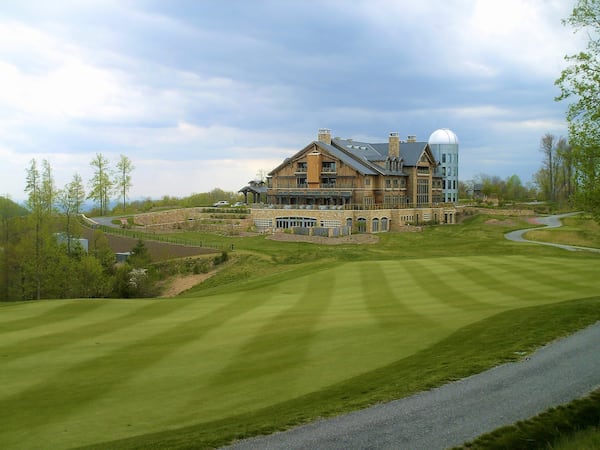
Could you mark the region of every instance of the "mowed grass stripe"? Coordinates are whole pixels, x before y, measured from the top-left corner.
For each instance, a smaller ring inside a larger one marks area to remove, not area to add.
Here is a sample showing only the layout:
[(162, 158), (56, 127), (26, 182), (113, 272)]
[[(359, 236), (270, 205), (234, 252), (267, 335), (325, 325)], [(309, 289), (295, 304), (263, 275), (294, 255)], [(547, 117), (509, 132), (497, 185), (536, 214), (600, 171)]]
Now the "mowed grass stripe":
[[(79, 344), (83, 340), (95, 340), (104, 335), (112, 333), (125, 328), (131, 329), (135, 325), (160, 317), (174, 313), (187, 304), (183, 302), (163, 301), (155, 301), (139, 303), (139, 302), (128, 302), (124, 305), (126, 310), (115, 316), (110, 316), (103, 320), (95, 321), (89, 321), (93, 319), (103, 318), (101, 315), (91, 317), (83, 315), (77, 316), (72, 328), (63, 327), (55, 332), (34, 336), (28, 339), (17, 340), (10, 345), (0, 345), (0, 354), (2, 354), (11, 362), (17, 359), (29, 357), (49, 351), (62, 351), (63, 348)], [(113, 306), (112, 310), (116, 313), (121, 312)], [(93, 302), (102, 303), (103, 301), (83, 301), (79, 302)], [(46, 318), (40, 317), (42, 321)]]
[(572, 292), (581, 292), (582, 286), (586, 295), (591, 295), (596, 292), (589, 290), (589, 285), (585, 286), (578, 283), (573, 283), (573, 280), (582, 280), (582, 274), (589, 271), (590, 267), (580, 261), (570, 260), (572, 264), (579, 266), (579, 270), (573, 274), (574, 278), (568, 281), (562, 281), (547, 275), (545, 263), (546, 259), (542, 257), (538, 258), (515, 256), (510, 256), (504, 258), (480, 257), (475, 259), (462, 261), (469, 266), (468, 271), (474, 272), (476, 277), (486, 276), (476, 270), (483, 265), (487, 264), (492, 270), (485, 271), (487, 273), (494, 272), (487, 277), (495, 278), (495, 288), (502, 292), (507, 292), (507, 287), (511, 287), (508, 291), (515, 291), (512, 295), (520, 301), (538, 301), (542, 298), (555, 299), (567, 299)]
[(390, 328), (395, 329), (399, 326), (408, 326), (416, 324), (423, 326), (430, 326), (436, 323), (425, 316), (419, 314), (413, 309), (409, 308), (407, 303), (401, 301), (398, 290), (393, 289), (390, 285), (390, 281), (382, 266), (390, 264), (388, 262), (366, 262), (353, 264), (358, 269), (365, 306), (371, 317), (378, 323), (381, 328)]
[[(539, 293), (545, 293), (548, 295), (555, 296), (562, 292), (566, 293), (579, 290), (579, 286), (571, 280), (563, 280), (551, 275), (554, 273), (552, 261), (545, 258), (534, 258), (522, 256), (515, 256), (507, 258), (504, 267), (507, 271), (509, 268), (508, 263), (511, 263), (510, 270), (515, 271), (522, 277)], [(589, 271), (590, 267), (583, 263), (573, 261), (574, 265), (579, 266), (585, 272)], [(576, 278), (581, 279), (581, 275), (577, 274)], [(600, 267), (596, 266), (596, 270)]]
[[(563, 284), (570, 289), (584, 289), (589, 288), (591, 281), (590, 277), (582, 276), (582, 267), (585, 272), (600, 273), (600, 258), (591, 258), (588, 260), (581, 260), (574, 263), (568, 263), (558, 258), (547, 257), (539, 260), (540, 263), (543, 263), (543, 278), (550, 277)], [(593, 274), (591, 278), (596, 278)]]
[[(323, 315), (331, 303), (335, 290), (335, 280), (333, 276), (335, 272), (327, 270), (315, 274), (309, 277), (301, 277), (304, 282), (304, 290), (291, 305), (269, 320), (247, 341), (224, 369), (216, 375), (211, 384), (215, 385), (232, 384), (239, 381), (240, 377), (252, 379), (259, 379), (266, 376), (271, 377), (282, 372), (292, 372), (297, 368), (303, 366), (307, 361), (311, 344), (316, 336), (316, 328)], [(294, 383), (290, 378), (289, 382)]]
[[(256, 307), (268, 300), (268, 295), (257, 296), (249, 301), (246, 296), (240, 295), (206, 315), (179, 322), (169, 322), (169, 328), (148, 338), (129, 343), (110, 352), (68, 367), (63, 371), (25, 390), (0, 399), (0, 411), (14, 411), (3, 422), (6, 429), (15, 428), (27, 423), (28, 428), (59, 422), (75, 412), (71, 409), (56, 408), (63, 398), (69, 398), (69, 404), (74, 405), (81, 409), (91, 402), (102, 397), (113, 388), (124, 383), (138, 372), (153, 365), (181, 346), (188, 345), (195, 339), (200, 339), (211, 330)], [(28, 409), (34, 405), (35, 411)], [(70, 383), (64, 383), (67, 378)]]
[[(20, 319), (0, 322), (0, 327), (3, 332), (11, 332), (23, 330), (31, 333), (37, 327), (46, 327), (50, 324), (57, 324), (61, 322), (77, 319), (81, 315), (94, 312), (97, 309), (103, 306), (103, 302), (82, 300), (77, 302), (69, 301), (56, 301), (41, 301), (43, 308), (38, 308), (34, 310), (39, 312), (32, 316)], [(22, 307), (31, 310), (30, 305), (22, 304)]]
[(406, 272), (411, 275), (412, 279), (430, 296), (449, 307), (467, 311), (474, 311), (484, 309), (488, 309), (490, 305), (475, 298), (470, 296), (466, 290), (456, 288), (453, 282), (445, 279), (437, 275), (435, 271), (435, 266), (428, 260), (413, 260), (405, 266)]
[[(469, 279), (473, 283), (485, 287), (494, 293), (495, 301), (499, 301), (504, 304), (513, 302), (517, 299), (523, 300), (523, 298), (539, 298), (539, 292), (529, 289), (529, 284), (525, 280), (511, 276), (499, 268), (498, 262), (498, 258), (491, 259), (483, 258), (457, 258), (454, 262), (462, 277)], [(510, 275), (515, 275), (511, 269)]]

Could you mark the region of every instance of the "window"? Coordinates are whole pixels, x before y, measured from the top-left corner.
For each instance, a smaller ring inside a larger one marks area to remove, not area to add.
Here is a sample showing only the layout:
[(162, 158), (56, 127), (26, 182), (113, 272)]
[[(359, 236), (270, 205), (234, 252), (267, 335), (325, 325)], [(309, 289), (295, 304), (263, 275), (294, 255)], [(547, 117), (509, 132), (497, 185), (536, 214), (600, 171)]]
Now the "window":
[(335, 173), (336, 171), (336, 163), (334, 162), (323, 162), (322, 165), (322, 172), (325, 173)]
[(442, 161), (440, 162), (445, 163), (446, 163), (446, 154), (444, 154), (446, 153), (442, 154)]
[(393, 182), (394, 187), (397, 188), (399, 185), (398, 179), (394, 179)]
[(299, 188), (307, 187), (307, 179), (304, 177), (297, 177), (296, 180), (296, 186)]
[(386, 188), (391, 188), (391, 181), (390, 179), (386, 179), (385, 181), (386, 185)]
[(366, 176), (368, 177), (365, 177), (365, 181), (364, 182), (366, 186), (367, 184), (367, 186), (371, 184), (371, 182), (370, 177)]
[(285, 229), (295, 227), (316, 227), (316, 219), (312, 218), (296, 217), (281, 217), (276, 219), (276, 227)]
[(381, 219), (381, 231), (388, 231), (389, 229), (389, 219), (385, 217)]
[(321, 180), (321, 187), (326, 188), (330, 188), (335, 187), (336, 183), (336, 178), (324, 177)]
[(307, 171), (307, 163), (305, 162), (298, 162), (297, 165), (296, 172), (301, 173), (306, 173)]
[(365, 218), (358, 218), (357, 221), (357, 231), (360, 232), (366, 232), (366, 224), (367, 222)]
[(420, 205), (429, 204), (429, 180), (425, 178), (419, 178), (417, 181), (417, 204)]
[(374, 218), (372, 221), (372, 232), (378, 232), (379, 230), (379, 220), (378, 218)]

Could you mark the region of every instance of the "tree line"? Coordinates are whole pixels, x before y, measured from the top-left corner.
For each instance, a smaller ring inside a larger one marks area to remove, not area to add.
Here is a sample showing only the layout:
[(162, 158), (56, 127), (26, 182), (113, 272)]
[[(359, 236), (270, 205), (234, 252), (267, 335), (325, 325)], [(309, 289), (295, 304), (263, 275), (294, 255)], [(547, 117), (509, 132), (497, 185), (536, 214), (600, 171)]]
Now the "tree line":
[(566, 55), (565, 60), (569, 63), (555, 83), (562, 90), (556, 101), (569, 100), (573, 102), (568, 105), (566, 116), (569, 131), (570, 161), (573, 171), (572, 180), (574, 184), (572, 199), (577, 207), (592, 213), (596, 220), (600, 222), (600, 26), (600, 0), (577, 0), (569, 17), (563, 20), (564, 25), (572, 27), (575, 32), (586, 32), (587, 44), (585, 49), (573, 55)]
[(131, 183), (131, 173), (133, 166), (128, 158), (122, 154), (114, 172), (109, 166), (108, 160), (98, 153), (91, 164), (95, 169), (94, 176), (89, 182), (90, 191), (87, 197), (81, 176), (75, 173), (71, 181), (61, 189), (57, 189), (50, 163), (46, 159), (39, 163), (34, 158), (26, 170), (26, 208), (4, 197), (0, 198), (0, 300), (23, 300), (48, 298), (97, 297), (120, 296), (118, 276), (127, 276), (118, 272), (114, 264), (115, 256), (102, 232), (96, 230), (87, 253), (77, 237), (81, 236), (81, 226), (77, 219), (86, 198), (97, 201), (102, 212), (106, 211), (110, 194), (118, 189), (125, 202)]

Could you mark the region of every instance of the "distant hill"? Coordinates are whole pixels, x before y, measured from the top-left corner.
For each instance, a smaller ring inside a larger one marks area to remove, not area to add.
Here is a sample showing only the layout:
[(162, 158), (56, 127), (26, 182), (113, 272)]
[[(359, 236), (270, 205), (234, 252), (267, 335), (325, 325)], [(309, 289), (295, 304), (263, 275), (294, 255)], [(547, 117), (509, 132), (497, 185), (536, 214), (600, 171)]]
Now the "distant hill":
[(14, 217), (24, 216), (29, 214), (29, 210), (6, 197), (0, 195), (0, 218), (4, 219), (8, 219)]

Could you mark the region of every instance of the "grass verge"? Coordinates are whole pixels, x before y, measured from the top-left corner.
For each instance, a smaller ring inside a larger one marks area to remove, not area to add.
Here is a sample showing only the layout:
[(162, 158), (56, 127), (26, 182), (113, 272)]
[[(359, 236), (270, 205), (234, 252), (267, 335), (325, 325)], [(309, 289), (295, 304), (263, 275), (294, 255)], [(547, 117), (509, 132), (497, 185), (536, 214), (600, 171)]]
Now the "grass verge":
[(522, 352), (529, 352), (542, 345), (600, 320), (600, 297), (593, 297), (549, 305), (524, 308), (501, 313), (465, 327), (434, 345), (407, 358), (303, 396), (248, 413), (177, 429), (97, 444), (84, 448), (93, 449), (119, 448), (123, 449), (160, 448), (211, 448), (221, 446), (235, 440), (286, 429), (322, 417), (327, 417), (366, 407), (376, 403), (404, 397), (413, 393), (429, 389), (482, 371), (493, 366), (522, 357)]
[(600, 425), (600, 390), (597, 390), (587, 397), (576, 400), (568, 404), (551, 409), (529, 420), (517, 422), (516, 424), (498, 429), (493, 432), (481, 436), (475, 440), (456, 449), (488, 450), (499, 450), (503, 449), (520, 450), (549, 449), (597, 449), (600, 442), (600, 435), (597, 430)]
[(570, 245), (585, 247), (600, 248), (600, 224), (589, 217), (574, 216), (576, 217), (567, 217), (562, 219), (563, 226), (559, 228), (535, 230), (529, 231), (525, 234), (525, 238), (536, 241), (547, 242)]

